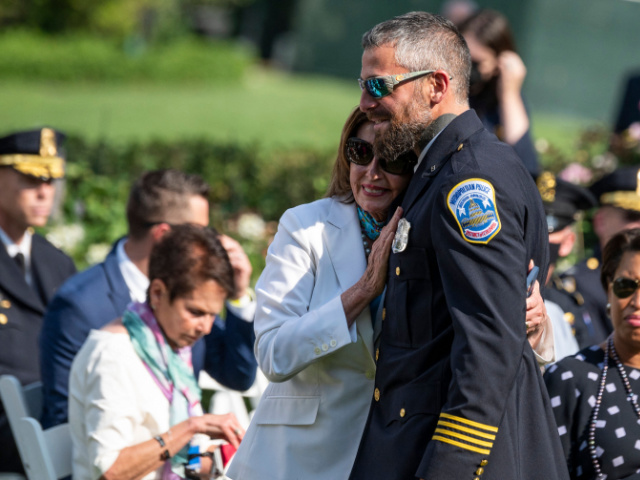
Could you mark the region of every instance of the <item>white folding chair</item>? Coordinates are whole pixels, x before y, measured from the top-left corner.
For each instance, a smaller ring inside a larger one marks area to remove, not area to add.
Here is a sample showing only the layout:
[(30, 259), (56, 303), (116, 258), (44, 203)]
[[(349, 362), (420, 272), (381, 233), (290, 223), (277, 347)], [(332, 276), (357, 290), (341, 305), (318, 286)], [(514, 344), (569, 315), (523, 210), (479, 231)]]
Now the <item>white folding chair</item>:
[[(42, 408), (42, 389), (41, 382), (36, 382), (23, 387), (15, 376), (11, 375), (2, 375), (0, 378), (0, 398), (4, 407), (6, 415), (20, 455), (22, 460), (24, 449), (28, 447), (20, 439), (17, 433), (17, 426), (20, 418), (28, 416), (39, 418)], [(0, 473), (0, 480), (25, 480), (24, 476), (20, 474), (8, 473)]]
[(0, 396), (13, 432), (18, 419), (28, 416), (39, 418), (42, 410), (42, 387), (41, 382), (36, 382), (23, 387), (15, 376), (11, 375), (2, 375), (0, 378)]
[(70, 431), (68, 423), (58, 425), (43, 431), (39, 421), (30, 417), (23, 417), (18, 422), (18, 435), (28, 447), (21, 455), (27, 476), (29, 480), (56, 480), (72, 475), (72, 444)]

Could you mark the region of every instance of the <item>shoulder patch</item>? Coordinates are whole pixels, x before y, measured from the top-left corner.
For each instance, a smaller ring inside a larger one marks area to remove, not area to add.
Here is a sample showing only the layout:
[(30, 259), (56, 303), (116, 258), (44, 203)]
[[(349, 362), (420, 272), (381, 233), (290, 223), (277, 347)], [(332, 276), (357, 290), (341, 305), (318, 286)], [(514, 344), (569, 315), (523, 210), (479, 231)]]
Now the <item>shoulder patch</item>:
[(495, 200), (495, 190), (491, 183), (483, 179), (474, 178), (466, 180), (457, 184), (452, 188), (447, 197), (447, 205), (457, 222), (463, 237), (469, 243), (487, 244), (500, 230), (501, 226)]

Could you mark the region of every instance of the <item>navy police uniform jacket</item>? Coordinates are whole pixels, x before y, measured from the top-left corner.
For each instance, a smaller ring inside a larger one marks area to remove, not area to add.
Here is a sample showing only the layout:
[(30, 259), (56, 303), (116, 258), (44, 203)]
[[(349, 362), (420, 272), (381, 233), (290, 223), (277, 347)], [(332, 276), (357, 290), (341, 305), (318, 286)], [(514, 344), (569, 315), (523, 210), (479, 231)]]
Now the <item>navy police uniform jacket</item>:
[[(31, 257), (31, 272), (34, 286), (27, 284), (22, 273), (16, 263), (8, 254), (4, 247), (0, 242), (0, 375), (7, 374), (14, 375), (24, 385), (32, 383), (40, 380), (40, 372), (38, 340), (46, 307), (58, 287), (70, 276), (76, 272), (72, 259), (55, 247), (40, 235), (34, 234), (32, 238)], [(0, 471), (21, 471), (20, 459), (14, 443), (3, 407), (0, 404)]]
[(539, 279), (545, 279), (548, 261), (548, 236), (542, 202), (533, 180), (513, 150), (484, 129), (475, 112), (470, 110), (455, 118), (436, 138), (416, 172), (403, 199), (404, 218), (411, 224), (405, 249), (391, 254), (374, 393), (368, 421), (351, 475), (352, 480), (424, 478), (430, 480), (544, 480), (568, 479), (567, 469), (545, 386), (525, 333), (526, 283), (528, 263), (531, 258), (540, 268)]
[(598, 248), (594, 256), (579, 262), (568, 270), (562, 275), (562, 279), (565, 289), (569, 289), (580, 293), (585, 302), (585, 308), (588, 313), (590, 340), (590, 344), (596, 344), (605, 340), (613, 330), (612, 324), (608, 314), (606, 306), (608, 302), (606, 292), (603, 288), (600, 279), (601, 272), (600, 259), (600, 252)]

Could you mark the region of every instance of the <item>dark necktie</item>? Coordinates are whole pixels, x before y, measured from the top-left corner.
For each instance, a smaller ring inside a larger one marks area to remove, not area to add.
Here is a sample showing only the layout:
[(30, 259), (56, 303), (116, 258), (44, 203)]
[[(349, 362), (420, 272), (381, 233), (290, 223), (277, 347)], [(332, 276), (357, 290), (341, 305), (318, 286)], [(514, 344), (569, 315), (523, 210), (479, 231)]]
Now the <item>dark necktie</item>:
[(15, 262), (18, 266), (24, 277), (26, 272), (25, 265), (25, 259), (23, 254), (21, 253), (17, 253), (13, 258)]

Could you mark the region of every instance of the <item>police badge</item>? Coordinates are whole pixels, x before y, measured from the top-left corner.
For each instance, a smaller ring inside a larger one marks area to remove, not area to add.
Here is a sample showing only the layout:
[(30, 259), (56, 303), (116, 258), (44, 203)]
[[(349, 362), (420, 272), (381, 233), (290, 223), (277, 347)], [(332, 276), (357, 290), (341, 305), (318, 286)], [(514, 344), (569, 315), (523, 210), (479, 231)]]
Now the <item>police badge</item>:
[(404, 218), (400, 219), (392, 245), (392, 249), (393, 253), (398, 253), (403, 251), (406, 249), (408, 242), (408, 238), (409, 232), (411, 228), (411, 224)]

